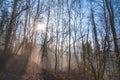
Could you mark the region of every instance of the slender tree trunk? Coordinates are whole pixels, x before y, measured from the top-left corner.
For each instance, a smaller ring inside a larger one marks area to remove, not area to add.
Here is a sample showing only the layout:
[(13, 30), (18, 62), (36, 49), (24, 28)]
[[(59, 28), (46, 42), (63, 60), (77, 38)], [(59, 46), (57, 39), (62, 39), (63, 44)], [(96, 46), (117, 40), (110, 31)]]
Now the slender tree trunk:
[(7, 54), (7, 52), (9, 48), (10, 42), (9, 44), (10, 40), (13, 27), (13, 25), (15, 18), (14, 19), (16, 12), (18, 1), (19, 0), (14, 0), (13, 9), (10, 21), (8, 27), (6, 34), (5, 44), (4, 53), (5, 54)]
[(68, 64), (68, 73), (70, 73), (71, 67), (71, 30), (70, 25), (71, 27), (70, 23), (71, 25), (71, 17), (70, 13), (71, 15), (70, 10), (70, 5), (68, 1), (68, 0), (67, 1), (67, 8), (68, 14), (68, 18), (69, 22), (68, 20), (69, 33), (69, 51)]
[[(116, 55), (118, 67), (118, 73), (119, 75), (120, 76), (120, 54), (117, 40), (117, 36), (115, 28), (114, 19), (114, 13), (111, 0), (110, 1), (106, 0), (104, 0), (106, 5), (106, 10), (107, 8), (108, 13), (110, 20), (109, 18), (110, 24), (110, 25), (112, 33), (113, 40), (114, 44), (114, 48)], [(120, 77), (119, 76), (119, 79), (120, 79)]]
[(101, 69), (100, 64), (100, 49), (97, 36), (97, 31), (95, 22), (94, 17), (93, 9), (92, 4), (92, 2), (90, 2), (91, 4), (91, 20), (93, 28), (93, 34), (95, 43), (94, 44), (95, 48), (94, 46), (95, 50), (95, 55), (96, 59), (95, 63), (97, 64), (96, 71), (96, 79), (99, 80), (100, 80), (99, 77), (100, 74), (99, 73), (100, 67)]

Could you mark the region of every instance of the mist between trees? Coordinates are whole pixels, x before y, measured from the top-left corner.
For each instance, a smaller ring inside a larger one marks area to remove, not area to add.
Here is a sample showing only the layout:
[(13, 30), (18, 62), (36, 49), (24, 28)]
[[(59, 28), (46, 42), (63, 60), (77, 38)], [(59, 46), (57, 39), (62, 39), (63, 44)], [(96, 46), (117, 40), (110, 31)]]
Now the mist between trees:
[(120, 80), (120, 5), (120, 0), (0, 0), (0, 80)]

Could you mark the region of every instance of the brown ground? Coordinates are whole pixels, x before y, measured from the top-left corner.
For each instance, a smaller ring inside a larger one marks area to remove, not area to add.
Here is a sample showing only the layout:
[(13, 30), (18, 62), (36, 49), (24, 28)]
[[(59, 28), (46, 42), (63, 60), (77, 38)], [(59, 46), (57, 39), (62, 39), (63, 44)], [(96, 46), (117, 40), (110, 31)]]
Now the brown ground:
[(0, 73), (0, 80), (90, 80), (82, 75), (84, 74), (82, 74), (74, 72), (71, 72), (68, 76), (68, 73), (63, 72), (55, 73), (51, 71), (45, 71), (41, 70), (40, 65), (36, 64), (37, 63), (30, 61), (30, 63), (28, 57), (25, 57), (25, 55), (15, 55), (10, 59), (9, 59), (8, 63), (6, 65), (5, 69), (1, 72)]

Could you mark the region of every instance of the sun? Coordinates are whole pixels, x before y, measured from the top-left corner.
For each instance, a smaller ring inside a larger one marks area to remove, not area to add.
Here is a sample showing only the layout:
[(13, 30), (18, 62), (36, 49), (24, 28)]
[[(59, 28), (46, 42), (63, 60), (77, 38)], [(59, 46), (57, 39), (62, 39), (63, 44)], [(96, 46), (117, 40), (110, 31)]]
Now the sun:
[(36, 31), (44, 31), (46, 27), (47, 26), (43, 23), (37, 22), (36, 27)]

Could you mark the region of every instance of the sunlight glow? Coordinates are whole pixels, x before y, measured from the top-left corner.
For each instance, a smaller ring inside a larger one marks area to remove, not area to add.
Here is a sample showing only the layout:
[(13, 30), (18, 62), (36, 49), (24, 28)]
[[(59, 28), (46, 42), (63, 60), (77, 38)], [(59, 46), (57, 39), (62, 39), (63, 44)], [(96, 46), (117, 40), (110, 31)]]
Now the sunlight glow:
[(39, 21), (36, 25), (36, 31), (44, 31), (46, 26), (44, 23), (39, 23)]

